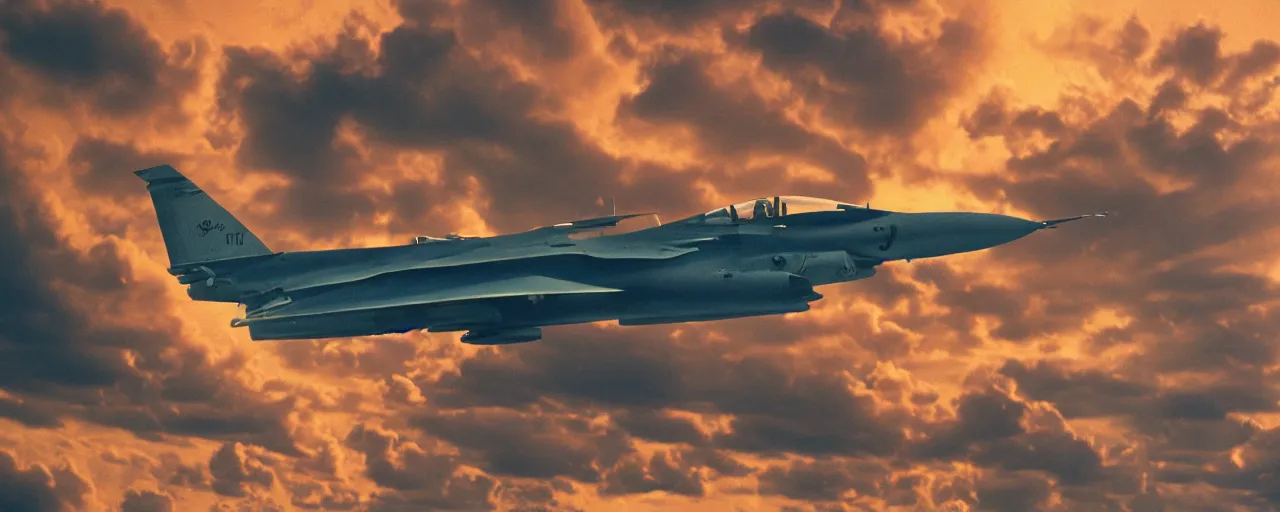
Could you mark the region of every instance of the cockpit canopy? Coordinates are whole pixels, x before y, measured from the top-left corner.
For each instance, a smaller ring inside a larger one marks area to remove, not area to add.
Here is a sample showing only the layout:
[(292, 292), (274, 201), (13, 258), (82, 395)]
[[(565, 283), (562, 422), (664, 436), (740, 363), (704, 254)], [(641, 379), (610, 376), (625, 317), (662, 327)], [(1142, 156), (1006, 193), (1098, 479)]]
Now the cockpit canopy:
[(735, 220), (748, 221), (760, 218), (773, 218), (806, 213), (860, 210), (865, 208), (827, 199), (802, 196), (776, 196), (772, 198), (759, 198), (716, 209), (690, 219), (692, 221), (714, 224), (728, 224)]

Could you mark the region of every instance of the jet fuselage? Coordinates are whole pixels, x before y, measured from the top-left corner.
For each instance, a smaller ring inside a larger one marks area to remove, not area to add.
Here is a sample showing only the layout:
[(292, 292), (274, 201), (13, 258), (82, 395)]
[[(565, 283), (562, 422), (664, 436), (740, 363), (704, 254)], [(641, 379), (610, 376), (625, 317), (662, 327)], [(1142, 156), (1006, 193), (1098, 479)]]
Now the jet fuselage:
[(171, 262), (170, 269), (194, 300), (241, 303), (246, 315), (231, 322), (233, 327), (248, 326), (253, 340), (348, 337), (415, 331), (469, 331), (461, 339), (467, 343), (500, 344), (539, 340), (540, 327), (610, 320), (626, 325), (673, 323), (800, 312), (822, 297), (813, 288), (872, 277), (883, 262), (942, 256), (991, 248), (1080, 217), (1037, 222), (1004, 215), (962, 212), (902, 213), (798, 196), (782, 196), (745, 202), (655, 227), (610, 236), (602, 232), (635, 215), (612, 216), (577, 221), (492, 237), (419, 238), (423, 242), (402, 246), (274, 253), (230, 214), (169, 165), (136, 172), (148, 183)]

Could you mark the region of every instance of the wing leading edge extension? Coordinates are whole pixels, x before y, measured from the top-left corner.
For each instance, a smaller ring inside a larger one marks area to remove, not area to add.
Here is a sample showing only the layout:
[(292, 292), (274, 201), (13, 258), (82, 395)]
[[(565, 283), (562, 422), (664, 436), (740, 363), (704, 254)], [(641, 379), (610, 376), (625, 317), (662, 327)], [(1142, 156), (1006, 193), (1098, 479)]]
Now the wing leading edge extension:
[(527, 275), (509, 277), (474, 279), (464, 283), (440, 283), (441, 286), (428, 288), (375, 286), (345, 287), (323, 294), (293, 302), (288, 305), (233, 320), (232, 327), (238, 327), (260, 322), (310, 316), (386, 309), (409, 306), (421, 306), (465, 301), (525, 296), (606, 293), (616, 293), (622, 290), (543, 276)]

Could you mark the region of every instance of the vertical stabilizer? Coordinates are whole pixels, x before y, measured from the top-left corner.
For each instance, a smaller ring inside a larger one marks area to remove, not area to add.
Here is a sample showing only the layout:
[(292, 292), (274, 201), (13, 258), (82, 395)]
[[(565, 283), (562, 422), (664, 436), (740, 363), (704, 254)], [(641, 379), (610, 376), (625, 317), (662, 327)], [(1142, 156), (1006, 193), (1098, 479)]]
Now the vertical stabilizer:
[(134, 172), (146, 181), (172, 268), (182, 267), (190, 264), (226, 259), (268, 255), (273, 254), (259, 238), (191, 181), (167, 164)]

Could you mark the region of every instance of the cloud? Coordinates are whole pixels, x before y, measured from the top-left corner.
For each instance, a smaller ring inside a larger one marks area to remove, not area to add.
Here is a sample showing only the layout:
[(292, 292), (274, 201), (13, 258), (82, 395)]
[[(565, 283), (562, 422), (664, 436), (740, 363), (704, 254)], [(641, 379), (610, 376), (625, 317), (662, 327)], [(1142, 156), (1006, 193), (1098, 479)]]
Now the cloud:
[(794, 499), (808, 501), (837, 501), (847, 492), (851, 490), (862, 496), (880, 496), (889, 485), (891, 471), (881, 463), (875, 461), (837, 460), (822, 460), (814, 462), (799, 461), (785, 467), (774, 466), (761, 474), (761, 493), (782, 495)]
[(1245, 53), (1226, 56), (1221, 48), (1224, 33), (1221, 27), (1208, 25), (1202, 22), (1179, 30), (1174, 37), (1163, 42), (1153, 60), (1153, 66), (1159, 69), (1172, 69), (1175, 75), (1201, 87), (1219, 86), (1223, 91), (1237, 91), (1243, 82), (1251, 79), (1270, 77), (1280, 64), (1280, 45), (1273, 41), (1263, 40), (1255, 41)]
[[(664, 180), (651, 172), (623, 181), (624, 173), (638, 164), (611, 156), (580, 134), (573, 125), (535, 115), (546, 103), (541, 91), (479, 61), (460, 48), (453, 30), (411, 21), (378, 36), (375, 45), (357, 36), (352, 28), (340, 35), (333, 47), (310, 57), (307, 72), (300, 78), (290, 71), (287, 59), (260, 49), (226, 48), (226, 67), (219, 83), (221, 113), (238, 120), (245, 133), (236, 158), (246, 168), (281, 173), (292, 179), (289, 188), (274, 192), (296, 224), (334, 226), (355, 218), (371, 218), (384, 202), (357, 186), (361, 163), (348, 143), (338, 136), (347, 122), (370, 143), (383, 147), (426, 152), (442, 156), (446, 171), (440, 184), (420, 190), (432, 213), (448, 208), (449, 198), (466, 196), (475, 178), (492, 207), (489, 218), (502, 229), (529, 229), (527, 217), (563, 219), (587, 210), (597, 197), (612, 195), (638, 209), (655, 199), (634, 194), (650, 189), (649, 180)], [(544, 187), (539, 170), (553, 170), (561, 181), (574, 187)], [(667, 199), (680, 201), (680, 194), (671, 194)]]
[(121, 512), (171, 512), (175, 510), (172, 500), (169, 496), (145, 490), (135, 490), (131, 489), (125, 493), (125, 497), (120, 506)]
[(605, 494), (643, 494), (656, 491), (662, 491), (673, 494), (696, 497), (702, 497), (706, 491), (702, 478), (697, 469), (686, 465), (683, 459), (669, 451), (660, 451), (652, 455), (647, 462), (642, 458), (636, 457), (625, 460), (615, 467), (602, 483), (601, 492)]
[(56, 511), (79, 508), (85, 505), (85, 495), (93, 490), (91, 484), (69, 467), (51, 470), (40, 464), (33, 464), (24, 469), (20, 467), (11, 453), (6, 451), (0, 451), (0, 508), (5, 510)]
[(77, 140), (67, 156), (67, 163), (76, 168), (78, 172), (74, 173), (77, 188), (89, 193), (117, 197), (132, 195), (138, 193), (138, 180), (130, 171), (152, 167), (162, 164), (178, 165), (179, 155), (171, 153), (142, 151), (130, 144), (95, 137), (84, 137)]
[[(1006, 361), (1000, 371), (1017, 381), (1020, 394), (1052, 403), (1066, 418), (1119, 419), (1122, 430), (1139, 438), (1144, 459), (1164, 465), (1149, 482), (1204, 482), (1221, 490), (1257, 487), (1231, 465), (1203, 472), (1193, 469), (1198, 462), (1221, 461), (1268, 431), (1239, 416), (1275, 410), (1275, 383), (1261, 370), (1277, 357), (1265, 339), (1274, 326), (1274, 314), (1249, 308), (1275, 298), (1274, 285), (1264, 276), (1230, 268), (1244, 253), (1229, 252), (1271, 229), (1274, 200), (1243, 192), (1266, 182), (1278, 133), (1252, 109), (1222, 109), (1205, 103), (1218, 97), (1242, 94), (1249, 81), (1270, 71), (1269, 42), (1260, 41), (1238, 54), (1223, 50), (1221, 29), (1201, 23), (1175, 31), (1157, 43), (1143, 91), (1092, 105), (1089, 109), (1014, 106), (1006, 91), (993, 92), (963, 123), (972, 138), (999, 137), (1011, 155), (1001, 178), (971, 178), (970, 187), (983, 196), (999, 190), (1015, 207), (1049, 217), (1075, 210), (1112, 209), (1118, 213), (1091, 233), (1061, 231), (1035, 244), (1015, 245), (990, 256), (1008, 265), (1031, 261), (1056, 271), (1021, 273), (1019, 295), (1046, 301), (1032, 318), (1041, 328), (1025, 332), (1033, 340), (1065, 329), (1099, 307), (1112, 309), (1124, 322), (1086, 334), (1082, 345), (1096, 351), (1128, 346), (1132, 353), (1111, 364), (1065, 356), (1059, 361)], [(1005, 444), (973, 459), (1014, 471), (1036, 468), (1056, 475), (1059, 485), (1115, 480), (1114, 469), (1097, 467), (1098, 452), (1054, 432), (1029, 437), (1027, 449)], [(1044, 486), (1020, 480), (1015, 494), (1010, 481), (1000, 480), (998, 499), (1018, 507), (1044, 496)], [(951, 301), (952, 313), (979, 314), (998, 301)], [(1120, 40), (1143, 41), (1146, 30), (1132, 18), (1114, 36)], [(1015, 322), (1030, 315), (1006, 305), (999, 314), (1002, 322)], [(1167, 486), (1148, 483), (1160, 493), (1135, 496), (1135, 502), (1158, 503)], [(1243, 506), (1258, 506), (1265, 492), (1234, 498)], [(1111, 286), (1103, 275), (1124, 276), (1122, 286)], [(1032, 453), (1057, 460), (1050, 464), (1025, 458)], [(962, 284), (942, 284), (941, 297)], [(1183, 381), (1171, 375), (1198, 375)]]
[(95, 292), (120, 291), (129, 272), (115, 245), (107, 240), (98, 246), (95, 261), (82, 263), (80, 255), (68, 248), (51, 224), (50, 214), (8, 151), (6, 141), (0, 141), (0, 187), (5, 197), (0, 203), (0, 236), (12, 241), (0, 249), (0, 277), (5, 284), (0, 335), (0, 342), (6, 349), (0, 385), (12, 389), (51, 391), (53, 385), (80, 387), (108, 385), (128, 372), (123, 360), (81, 342), (86, 331), (98, 334), (100, 345), (107, 349), (148, 341), (146, 336), (135, 337), (130, 331), (93, 330), (87, 320), (49, 286), (65, 270), (67, 279)]
[(241, 356), (215, 358), (204, 346), (185, 338), (180, 322), (162, 310), (153, 311), (140, 322), (126, 305), (148, 303), (163, 295), (158, 282), (137, 276), (129, 261), (124, 243), (110, 235), (92, 241), (83, 253), (64, 235), (53, 208), (18, 163), (0, 158), (0, 180), (6, 195), (0, 206), (0, 233), (13, 242), (0, 250), (5, 291), (0, 316), (0, 345), (5, 351), (0, 387), (21, 397), (21, 401), (5, 398), (4, 414), (30, 424), (51, 426), (67, 415), (129, 430), (141, 436), (192, 435), (216, 439), (251, 440), (281, 452), (298, 453), (286, 417), (294, 402), (266, 399), (244, 385), (236, 375), (245, 363)]
[(213, 477), (212, 489), (219, 494), (235, 497), (243, 497), (249, 494), (251, 488), (261, 488), (268, 491), (275, 483), (275, 475), (259, 455), (239, 443), (225, 443), (215, 453), (209, 462), (210, 473)]
[(1009, 512), (1038, 509), (1049, 498), (1051, 490), (1050, 484), (1042, 478), (1032, 475), (1023, 474), (1003, 477), (981, 479), (977, 489), (977, 502), (983, 509)]
[(199, 78), (198, 65), (206, 50), (200, 42), (187, 41), (167, 52), (140, 23), (123, 10), (106, 6), (98, 2), (15, 0), (0, 7), (0, 33), (3, 37), (1, 66), (11, 74), (22, 70), (34, 73), (45, 87), (43, 100), (63, 103), (74, 98), (83, 99), (99, 111), (115, 116), (141, 114), (159, 106), (175, 107), (185, 94), (194, 89)]
[[(0, 416), (8, 420), (0, 462), (0, 508), (166, 510), (181, 507), (347, 510), (595, 510), (643, 502), (669, 507), (815, 509), (1160, 510), (1273, 507), (1277, 395), (1273, 266), (1276, 142), (1272, 80), (1280, 59), (1274, 41), (1239, 39), (1245, 27), (1175, 19), (1169, 30), (1149, 28), (1140, 17), (1069, 19), (1000, 4), (961, 13), (930, 1), (720, 2), (553, 1), (507, 5), (397, 0), (392, 13), (362, 8), (338, 21), (319, 4), (297, 19), (252, 21), (272, 26), (271, 37), (254, 41), (251, 21), (210, 16), (202, 26), (144, 4), (21, 1), (0, 6), (0, 97), (11, 107), (0, 119)], [(190, 303), (151, 256), (160, 241), (140, 183), (127, 172), (163, 161), (189, 166), (275, 233), (262, 233), (300, 249), (464, 228), (509, 231), (598, 211), (597, 197), (614, 196), (628, 208), (688, 213), (730, 196), (790, 191), (817, 196), (916, 198), (1045, 218), (1106, 209), (1115, 212), (976, 255), (887, 266), (876, 278), (838, 289), (805, 315), (647, 328), (566, 327), (537, 343), (497, 348), (462, 347), (450, 334), (256, 345), (224, 327), (228, 309)], [(1055, 102), (1029, 102), (1028, 88), (1057, 87), (1035, 59), (1052, 60), (1076, 85)], [(1000, 33), (1026, 14), (1057, 33), (1038, 44)], [(1026, 69), (987, 69), (1006, 53), (1025, 59)], [(925, 181), (897, 170), (938, 167)]]
[(882, 33), (880, 25), (870, 13), (877, 10), (861, 2), (843, 2), (829, 28), (793, 12), (764, 16), (748, 29), (743, 37), (745, 46), (761, 54), (764, 67), (787, 78), (807, 99), (820, 107), (826, 119), (839, 125), (858, 127), (875, 134), (903, 135), (921, 126), (964, 81), (967, 69), (979, 63), (983, 53), (981, 28), (975, 21), (947, 18), (941, 21), (935, 35), (921, 42), (897, 43)]
[[(678, 410), (707, 411), (732, 415), (731, 432), (716, 434), (710, 444), (748, 452), (857, 453), (888, 454), (901, 442), (901, 434), (877, 416), (871, 397), (854, 391), (843, 376), (774, 357), (747, 357), (734, 361), (724, 359), (718, 350), (692, 344), (639, 339), (639, 332), (619, 336), (581, 328), (576, 336), (565, 337), (518, 352), (488, 353), (463, 362), (458, 374), (446, 375), (438, 382), (420, 387), (427, 398), (455, 407), (501, 406), (516, 407), (530, 405), (547, 396), (588, 406), (651, 408), (660, 406)], [(662, 436), (633, 413), (622, 417), (621, 424), (640, 428), (637, 435)], [(662, 428), (674, 428), (678, 423), (668, 420)], [(690, 441), (699, 442), (686, 430), (683, 437)]]
[[(535, 1), (492, 4), (476, 3), (466, 3), (459, 6), (457, 17), (459, 30), (476, 40), (498, 39), (510, 32), (518, 33), (523, 44), (510, 48), (513, 53), (529, 54), (536, 59), (545, 59), (555, 62), (570, 60), (587, 52), (589, 43), (582, 33), (581, 19), (574, 16), (575, 2), (559, 0), (533, 0)], [(404, 8), (410, 2), (403, 2), (400, 7), (401, 13), (410, 19), (420, 20), (429, 19), (432, 16), (415, 16), (416, 11)]]
[[(617, 110), (624, 123), (632, 119), (661, 127), (689, 126), (693, 131), (697, 142), (709, 157), (746, 166), (752, 158), (793, 157), (836, 174), (837, 188), (862, 192), (872, 187), (866, 175), (866, 161), (860, 154), (845, 147), (837, 140), (815, 132), (789, 119), (775, 106), (770, 105), (743, 84), (717, 84), (713, 81), (707, 58), (674, 52), (651, 63), (646, 70), (647, 86), (637, 94), (620, 102)], [(824, 188), (829, 192), (832, 183), (810, 183), (809, 190)]]
[(453, 456), (429, 454), (413, 441), (400, 438), (398, 434), (375, 427), (359, 424), (354, 427), (346, 438), (346, 445), (363, 454), (366, 459), (366, 475), (385, 490), (375, 495), (375, 499), (385, 507), (428, 507), (438, 509), (491, 509), (493, 505), (490, 495), (495, 485), (494, 480), (484, 475), (470, 475), (459, 472), (459, 465)]
[(561, 476), (572, 478), (581, 482), (596, 482), (599, 478), (599, 469), (613, 466), (620, 456), (633, 451), (623, 432), (613, 429), (595, 429), (582, 419), (524, 415), (508, 410), (479, 410), (454, 413), (428, 413), (411, 418), (411, 424), (466, 451), (473, 452), (488, 474), (545, 479)]
[[(762, 1), (745, 1), (709, 0), (677, 1), (662, 0), (653, 2), (638, 0), (589, 0), (588, 5), (592, 6), (597, 16), (605, 20), (612, 20), (619, 23), (633, 23), (637, 20), (650, 20), (668, 28), (687, 30), (706, 23), (733, 18), (743, 13), (764, 10), (770, 2)], [(822, 1), (796, 2), (799, 7), (828, 8), (830, 3)]]

